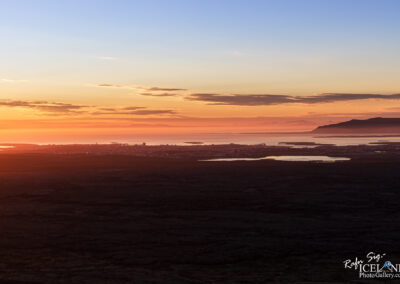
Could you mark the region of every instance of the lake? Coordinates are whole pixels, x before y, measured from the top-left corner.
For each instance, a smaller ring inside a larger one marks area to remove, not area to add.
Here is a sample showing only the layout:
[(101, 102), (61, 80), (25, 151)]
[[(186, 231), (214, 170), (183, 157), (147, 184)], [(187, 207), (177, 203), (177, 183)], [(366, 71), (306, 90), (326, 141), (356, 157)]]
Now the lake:
[(303, 162), (309, 161), (318, 162), (328, 162), (347, 161), (351, 158), (341, 157), (319, 156), (311, 156), (301, 155), (299, 156), (269, 156), (258, 158), (221, 158), (213, 159), (201, 160), (199, 161), (212, 162), (219, 162), (230, 161), (228, 162), (237, 161), (247, 161), (268, 160), (286, 161)]

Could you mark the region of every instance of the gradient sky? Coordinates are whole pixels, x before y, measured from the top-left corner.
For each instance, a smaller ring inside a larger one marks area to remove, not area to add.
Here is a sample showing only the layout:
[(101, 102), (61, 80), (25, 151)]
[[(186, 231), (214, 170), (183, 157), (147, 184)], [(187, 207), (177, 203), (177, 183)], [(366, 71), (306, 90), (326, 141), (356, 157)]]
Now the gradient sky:
[(0, 12), (0, 132), (2, 141), (52, 141), (64, 132), (79, 137), (90, 133), (93, 137), (118, 133), (188, 132), (227, 131), (296, 131), (309, 130), (320, 124), (375, 116), (398, 117), (400, 113), (399, 79), (400, 75), (400, 0), (283, 0), (267, 1), (181, 0), (137, 1), (107, 0), (60, 0), (56, 1), (28, 0), (2, 0)]

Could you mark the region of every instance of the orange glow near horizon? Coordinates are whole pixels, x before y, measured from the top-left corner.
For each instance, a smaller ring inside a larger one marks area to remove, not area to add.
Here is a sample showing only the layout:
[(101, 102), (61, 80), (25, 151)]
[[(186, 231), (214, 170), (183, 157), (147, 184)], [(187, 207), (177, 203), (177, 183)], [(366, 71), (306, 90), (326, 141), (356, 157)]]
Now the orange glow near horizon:
[[(114, 100), (97, 100), (94, 94), (77, 99), (61, 100), (38, 98), (34, 99), (26, 96), (16, 99), (0, 100), (0, 109), (2, 118), (0, 125), (0, 142), (21, 142), (34, 143), (86, 141), (125, 141), (135, 138), (162, 135), (178, 135), (198, 133), (232, 133), (255, 132), (294, 132), (309, 131), (322, 124), (334, 123), (353, 118), (365, 118), (377, 116), (395, 117), (400, 109), (395, 106), (396, 98), (390, 99), (372, 98), (329, 102), (297, 103), (280, 102), (267, 105), (253, 105), (253, 101), (246, 105), (225, 105), (229, 103), (195, 101), (187, 98), (196, 91), (186, 90), (171, 91), (159, 90), (155, 87), (142, 87), (154, 90), (149, 91), (144, 95), (137, 90), (131, 90), (125, 95), (125, 88), (113, 88), (112, 93), (119, 92), (123, 94), (113, 96)], [(293, 96), (288, 99), (294, 98), (304, 100), (317, 96)], [(221, 95), (230, 98), (235, 95), (217, 94), (213, 94), (219, 101)], [(102, 94), (103, 88), (93, 87)], [(83, 85), (82, 90), (88, 87)], [(240, 96), (253, 96), (249, 94)]]

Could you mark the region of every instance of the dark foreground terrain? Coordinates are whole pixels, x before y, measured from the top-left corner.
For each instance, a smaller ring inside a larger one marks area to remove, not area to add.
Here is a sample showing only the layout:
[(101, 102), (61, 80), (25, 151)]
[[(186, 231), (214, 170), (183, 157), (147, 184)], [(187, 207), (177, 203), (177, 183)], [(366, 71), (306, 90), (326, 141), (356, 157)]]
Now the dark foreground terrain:
[(376, 155), (359, 156), (348, 162), (331, 163), (281, 162), (268, 160), (248, 162), (198, 162), (194, 159), (122, 156), (112, 155), (10, 154), (0, 154), (0, 279), (0, 283), (326, 283), (384, 283), (370, 280), (359, 281), (356, 271), (343, 269), (343, 260), (350, 258), (363, 258), (367, 252), (386, 253), (394, 264), (400, 262), (400, 178), (400, 159), (394, 154), (380, 158)]

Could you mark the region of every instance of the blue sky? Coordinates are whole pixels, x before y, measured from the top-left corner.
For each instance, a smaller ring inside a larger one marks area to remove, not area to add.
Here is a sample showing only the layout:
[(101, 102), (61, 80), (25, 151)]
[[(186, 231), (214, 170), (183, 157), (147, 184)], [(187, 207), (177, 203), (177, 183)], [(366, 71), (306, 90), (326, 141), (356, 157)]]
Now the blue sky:
[[(141, 1), (95, 0), (78, 1), (4, 0), (0, 12), (0, 30), (3, 36), (0, 48), (0, 59), (7, 64), (0, 69), (0, 74), (6, 77), (7, 70), (16, 75), (28, 76), (37, 75), (34, 71), (41, 65), (44, 78), (50, 73), (63, 75), (59, 69), (65, 69), (65, 78), (75, 79), (70, 69), (80, 69), (81, 65), (90, 64), (90, 57), (120, 57), (118, 77), (123, 81), (128, 80), (127, 70), (132, 62), (146, 74), (138, 77), (145, 82), (150, 70), (160, 70), (160, 74), (153, 74), (163, 82), (168, 80), (161, 73), (169, 70), (174, 84), (180, 75), (190, 74), (194, 78), (204, 77), (204, 81), (195, 79), (189, 83), (198, 88), (207, 85), (207, 72), (227, 73), (227, 77), (216, 76), (225, 84), (238, 79), (231, 71), (241, 69), (254, 78), (244, 79), (244, 83), (253, 83), (261, 88), (260, 71), (269, 76), (273, 69), (279, 74), (288, 78), (285, 84), (295, 77), (290, 73), (305, 71), (311, 77), (328, 68), (333, 70), (332, 77), (341, 69), (345, 72), (356, 72), (369, 66), (378, 71), (384, 69), (391, 72), (399, 62), (400, 38), (398, 34), (400, 23), (398, 15), (400, 2), (393, 0), (313, 0), (245, 1), (231, 0), (197, 1), (185, 0)], [(80, 76), (92, 80), (90, 73), (97, 73), (100, 68), (94, 63), (93, 70), (87, 69)], [(100, 72), (99, 76), (102, 80), (111, 74)], [(322, 60), (323, 66), (316, 67), (311, 65)]]

